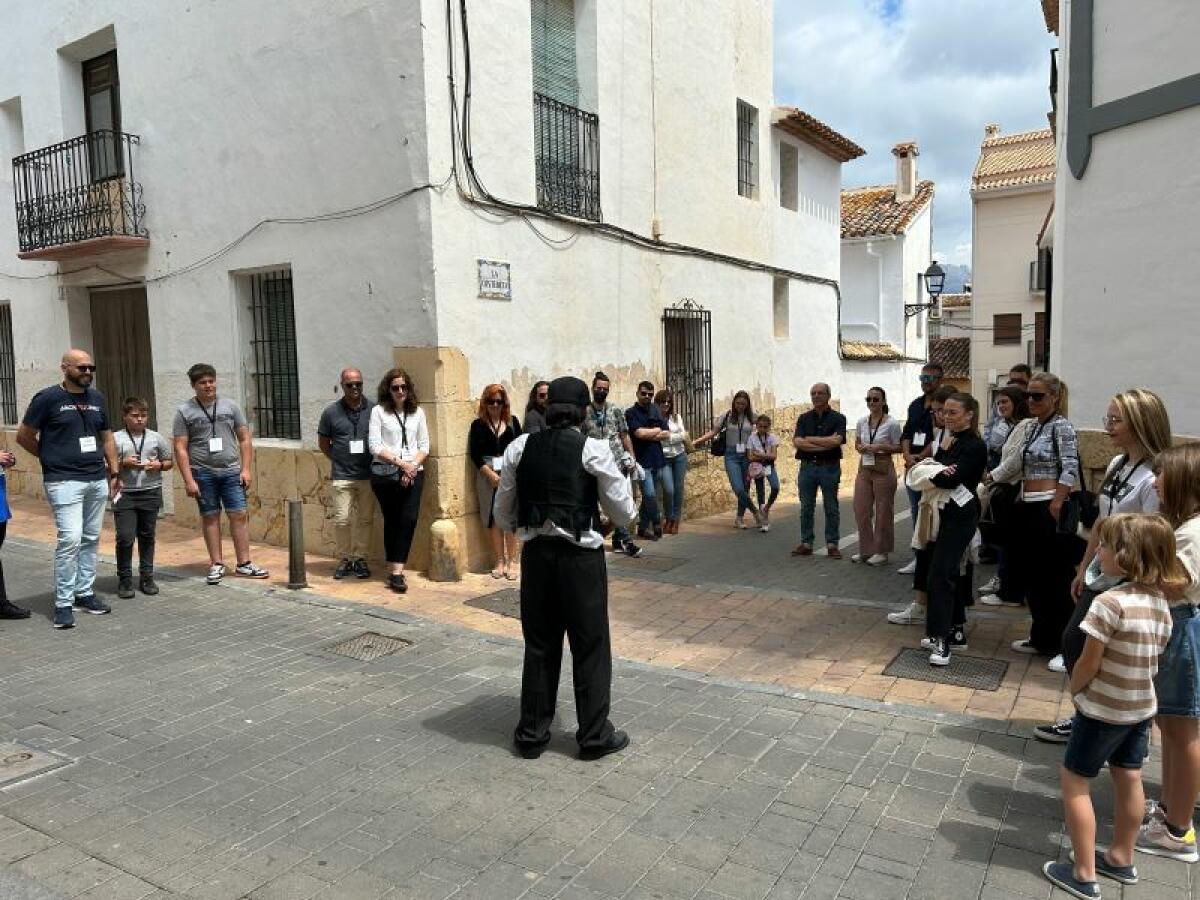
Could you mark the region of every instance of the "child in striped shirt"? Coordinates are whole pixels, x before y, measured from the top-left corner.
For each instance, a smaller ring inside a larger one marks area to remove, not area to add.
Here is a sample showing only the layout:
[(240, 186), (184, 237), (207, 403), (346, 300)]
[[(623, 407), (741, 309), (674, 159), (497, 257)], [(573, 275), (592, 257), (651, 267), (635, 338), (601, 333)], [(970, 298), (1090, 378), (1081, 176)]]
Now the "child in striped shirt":
[[(1145, 804), (1140, 769), (1147, 754), (1152, 719), (1157, 709), (1153, 680), (1160, 655), (1169, 638), (1172, 624), (1167, 595), (1177, 596), (1191, 581), (1177, 558), (1174, 534), (1167, 521), (1158, 515), (1118, 514), (1101, 521), (1098, 556), (1103, 574), (1125, 578), (1126, 582), (1096, 597), (1080, 628), (1087, 636), (1085, 647), (1071, 674), (1070, 686), (1076, 712), (1060, 775), (1066, 822), (1074, 853), (1074, 863), (1047, 862), (1042, 869), (1049, 881), (1078, 898), (1100, 898), (1097, 873), (1129, 885), (1138, 882), (1132, 858)], [(1097, 852), (1095, 845), (1096, 820), (1090, 796), (1090, 783), (1107, 760), (1115, 791), (1114, 839), (1106, 852)]]

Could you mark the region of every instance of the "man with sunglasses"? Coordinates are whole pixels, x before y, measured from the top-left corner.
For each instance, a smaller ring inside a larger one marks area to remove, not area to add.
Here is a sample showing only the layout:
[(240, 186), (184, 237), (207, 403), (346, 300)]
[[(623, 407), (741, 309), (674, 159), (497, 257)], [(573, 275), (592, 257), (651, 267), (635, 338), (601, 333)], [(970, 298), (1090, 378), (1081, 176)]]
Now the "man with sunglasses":
[[(933, 396), (941, 385), (944, 371), (942, 364), (930, 362), (923, 365), (920, 376), (921, 395), (912, 401), (908, 408), (900, 443), (906, 472), (922, 457), (929, 448), (934, 429), (932, 410)], [(915, 525), (921, 493), (906, 487), (912, 520)], [(901, 574), (913, 574), (916, 570), (915, 556), (910, 562), (897, 571)]]
[(662, 443), (669, 438), (670, 432), (667, 424), (653, 400), (655, 389), (651, 382), (643, 381), (638, 384), (635, 404), (626, 410), (625, 417), (631, 438), (635, 457), (643, 472), (640, 484), (642, 499), (639, 517), (638, 536), (646, 540), (657, 541), (662, 537), (663, 531), (655, 486), (658, 475), (665, 464)]
[(105, 397), (92, 386), (96, 366), (88, 352), (73, 348), (61, 357), (62, 383), (40, 390), (32, 399), (17, 433), (17, 444), (40, 460), (46, 496), (55, 518), (58, 537), (55, 553), (55, 629), (68, 629), (74, 626), (73, 606), (94, 615), (108, 614), (112, 608), (95, 596), (94, 587), (97, 552), (107, 498), (115, 491), (120, 471), (116, 445), (107, 416)]
[(374, 497), (370, 485), (370, 455), (367, 444), (372, 403), (363, 394), (363, 375), (358, 369), (348, 368), (341, 371), (340, 382), (343, 397), (324, 409), (318, 425), (318, 441), (321, 451), (330, 459), (334, 530), (340, 562), (332, 577), (339, 580), (352, 575), (361, 579), (370, 578), (370, 571), (366, 561), (373, 524)]

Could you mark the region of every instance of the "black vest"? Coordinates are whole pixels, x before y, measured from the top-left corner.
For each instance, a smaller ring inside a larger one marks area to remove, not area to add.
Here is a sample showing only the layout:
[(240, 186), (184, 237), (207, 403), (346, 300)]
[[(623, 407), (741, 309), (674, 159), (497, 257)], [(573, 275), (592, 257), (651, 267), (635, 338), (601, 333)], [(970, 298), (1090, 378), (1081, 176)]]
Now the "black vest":
[(582, 454), (586, 438), (577, 428), (561, 427), (537, 432), (527, 437), (521, 460), (517, 467), (518, 526), (538, 529), (548, 520), (564, 530), (573, 532), (577, 541), (582, 532), (590, 529), (599, 530), (598, 489), (596, 479), (585, 470), (582, 464)]

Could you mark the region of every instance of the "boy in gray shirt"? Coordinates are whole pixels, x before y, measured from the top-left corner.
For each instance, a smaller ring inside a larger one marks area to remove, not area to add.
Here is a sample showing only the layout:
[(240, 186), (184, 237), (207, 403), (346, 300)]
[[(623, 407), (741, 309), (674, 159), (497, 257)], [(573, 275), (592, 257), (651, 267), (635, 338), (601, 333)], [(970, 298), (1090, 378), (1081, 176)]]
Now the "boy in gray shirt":
[(125, 428), (114, 434), (120, 468), (120, 485), (113, 504), (114, 519), (116, 528), (116, 550), (118, 577), (118, 598), (127, 599), (134, 597), (132, 565), (133, 546), (136, 538), (139, 558), (139, 587), (146, 596), (160, 593), (153, 579), (155, 538), (158, 513), (162, 507), (162, 472), (173, 467), (171, 449), (167, 439), (157, 432), (146, 428), (149, 411), (147, 401), (131, 396), (123, 402), (122, 411)]
[(210, 568), (206, 580), (209, 585), (218, 584), (226, 572), (223, 557), (220, 514), (224, 507), (237, 559), (235, 575), (264, 579), (270, 574), (250, 561), (246, 491), (252, 479), (253, 453), (249, 426), (241, 408), (229, 399), (217, 397), (216, 370), (209, 364), (197, 363), (187, 371), (196, 396), (178, 407), (173, 424), (174, 449), (187, 495), (197, 500), (206, 548), (210, 556)]

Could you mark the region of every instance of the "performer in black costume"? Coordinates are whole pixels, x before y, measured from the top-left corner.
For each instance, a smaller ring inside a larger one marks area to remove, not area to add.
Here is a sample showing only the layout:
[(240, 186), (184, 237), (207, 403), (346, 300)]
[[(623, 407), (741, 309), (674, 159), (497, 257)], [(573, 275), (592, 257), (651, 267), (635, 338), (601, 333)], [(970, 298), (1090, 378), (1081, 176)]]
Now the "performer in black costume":
[(630, 741), (626, 732), (615, 730), (608, 718), (612, 667), (607, 605), (607, 577), (599, 506), (613, 523), (629, 523), (637, 514), (627, 479), (620, 473), (607, 442), (585, 437), (580, 429), (589, 397), (585, 382), (567, 376), (550, 382), (546, 418), (547, 428), (532, 435), (522, 435), (506, 448), (495, 503), (495, 520), (503, 530), (516, 529), (522, 543), (521, 618), (525, 649), (519, 722), (514, 735), (517, 750), (527, 759), (538, 758), (549, 741), (559, 681), (564, 631), (571, 644), (580, 758), (594, 759), (623, 749)]

